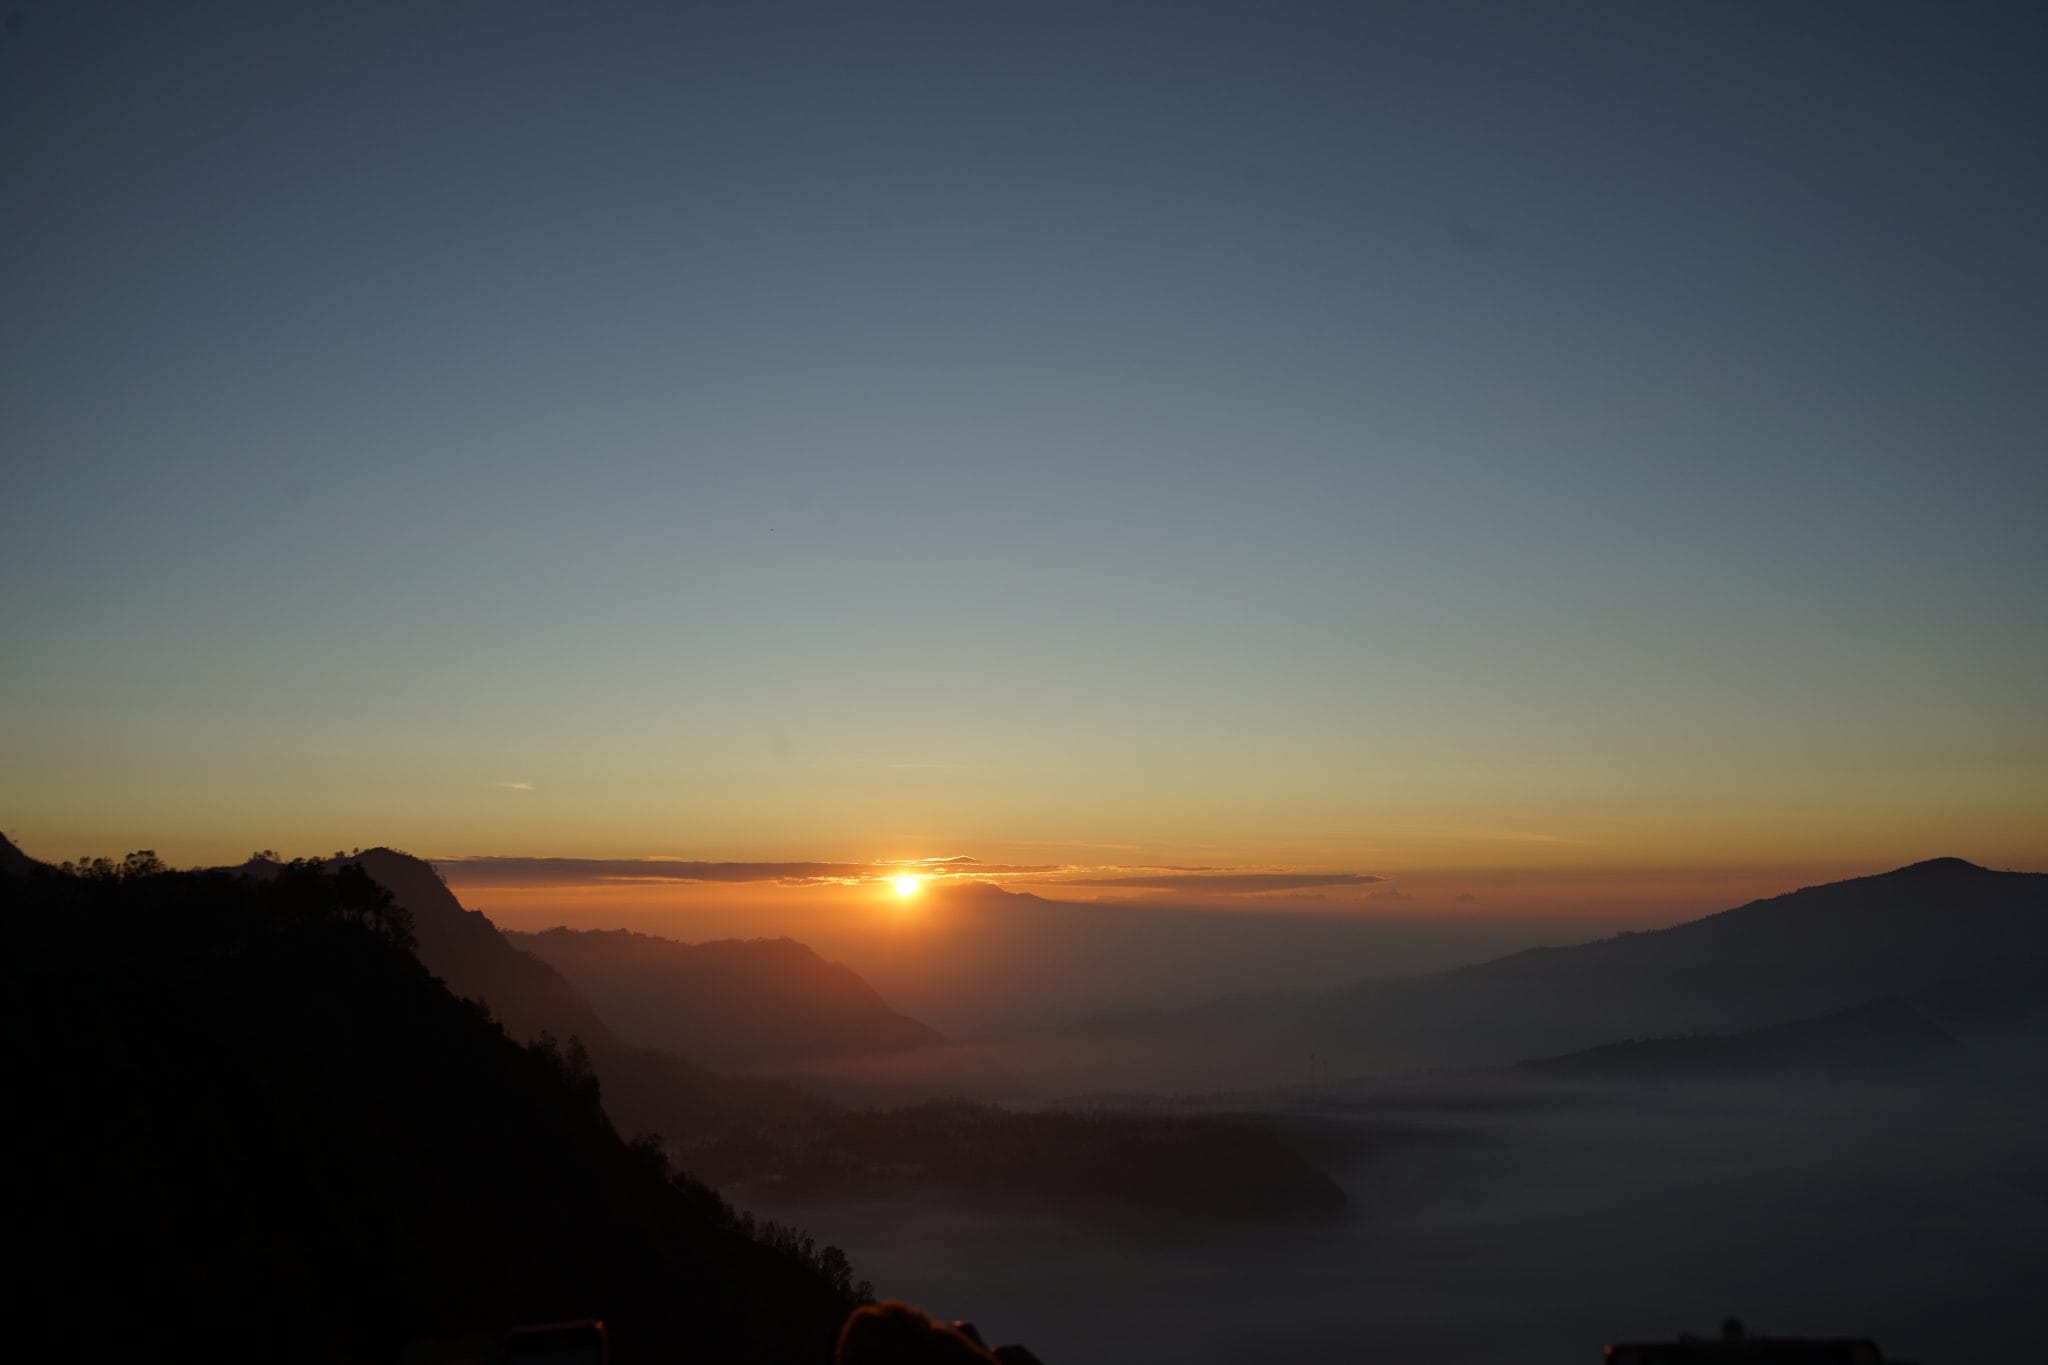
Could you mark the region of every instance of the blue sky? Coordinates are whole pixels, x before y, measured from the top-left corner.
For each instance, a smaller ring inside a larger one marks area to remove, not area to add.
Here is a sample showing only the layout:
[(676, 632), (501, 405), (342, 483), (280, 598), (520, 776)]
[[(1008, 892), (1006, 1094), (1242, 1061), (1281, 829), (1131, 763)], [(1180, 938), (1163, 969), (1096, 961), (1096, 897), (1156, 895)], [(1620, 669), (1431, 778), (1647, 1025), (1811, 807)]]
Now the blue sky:
[(1322, 868), (1486, 861), (1498, 839), (1547, 840), (1592, 864), (2044, 852), (2048, 430), (2048, 125), (2042, 21), (2025, 7), (1846, 5), (25, 5), (0, 42), (0, 438), (10, 495), (1, 505), (0, 807), (26, 839), (191, 851), (402, 841), (425, 851), (767, 857), (920, 856), (1102, 841)]

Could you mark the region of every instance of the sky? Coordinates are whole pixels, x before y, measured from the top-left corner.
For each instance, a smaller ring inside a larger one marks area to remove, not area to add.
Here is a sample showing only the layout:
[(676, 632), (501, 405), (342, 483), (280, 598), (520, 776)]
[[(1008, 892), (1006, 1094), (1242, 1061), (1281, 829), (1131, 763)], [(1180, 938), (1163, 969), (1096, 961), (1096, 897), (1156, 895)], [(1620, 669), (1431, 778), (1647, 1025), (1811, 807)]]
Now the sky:
[(44, 858), (152, 847), (177, 863), (390, 843), (429, 856), (805, 862), (967, 857), (1105, 881), (1183, 867), (1442, 885), (1445, 904), (1516, 875), (1624, 901), (1691, 877), (1799, 881), (1951, 854), (2001, 866), (2048, 868), (2048, 91), (2048, 22), (2021, 5), (667, 3), (19, 4), (0, 32), (0, 827)]

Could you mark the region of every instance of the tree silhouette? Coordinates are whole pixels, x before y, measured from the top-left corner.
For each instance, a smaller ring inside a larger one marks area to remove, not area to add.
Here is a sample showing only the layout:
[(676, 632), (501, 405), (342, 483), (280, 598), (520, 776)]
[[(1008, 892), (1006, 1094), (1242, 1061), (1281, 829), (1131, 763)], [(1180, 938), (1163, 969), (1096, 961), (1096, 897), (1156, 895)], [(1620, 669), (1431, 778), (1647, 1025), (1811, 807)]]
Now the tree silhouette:
[(129, 853), (118, 863), (106, 857), (83, 859), (62, 864), (60, 870), (67, 875), (97, 882), (114, 882), (140, 879), (162, 875), (170, 869), (152, 850), (138, 850)]

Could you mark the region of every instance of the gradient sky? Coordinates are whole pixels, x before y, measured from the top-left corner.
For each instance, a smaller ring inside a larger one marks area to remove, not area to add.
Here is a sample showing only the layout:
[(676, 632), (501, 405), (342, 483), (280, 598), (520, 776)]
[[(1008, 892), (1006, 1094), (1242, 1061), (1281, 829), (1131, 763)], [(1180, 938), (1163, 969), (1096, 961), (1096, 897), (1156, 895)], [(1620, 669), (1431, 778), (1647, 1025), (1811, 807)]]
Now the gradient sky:
[(2037, 868), (2048, 861), (2048, 45), (2037, 7), (1910, 4), (1022, 4), (23, 3), (0, 33), (0, 825), (47, 858), (152, 846), (178, 861), (389, 842), (424, 853), (853, 860), (970, 854), (992, 861), (1322, 869), (1880, 867), (1940, 853)]

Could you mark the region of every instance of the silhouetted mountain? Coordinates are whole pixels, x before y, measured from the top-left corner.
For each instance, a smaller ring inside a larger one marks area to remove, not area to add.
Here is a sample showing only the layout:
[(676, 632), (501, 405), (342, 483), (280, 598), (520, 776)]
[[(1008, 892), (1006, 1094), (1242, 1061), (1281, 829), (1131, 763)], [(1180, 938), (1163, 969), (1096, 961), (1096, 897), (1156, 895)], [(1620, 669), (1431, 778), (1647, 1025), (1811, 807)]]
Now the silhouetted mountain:
[(559, 970), (588, 999), (607, 1024), (632, 1042), (663, 1049), (701, 1065), (721, 1069), (786, 1068), (799, 1063), (946, 1044), (939, 1032), (894, 1010), (855, 972), (790, 939), (724, 940), (693, 945), (622, 930), (577, 931), (559, 927), (540, 934), (507, 933), (505, 940)]
[(2022, 953), (1966, 976), (1954, 978), (1912, 997), (1912, 1003), (1939, 1025), (1952, 1032), (1973, 1035), (2031, 1029), (2048, 1031), (2048, 954)]
[(259, 879), (226, 872), (168, 873), (134, 859), (83, 877), (48, 871), (2, 878), (7, 1069), (15, 1102), (15, 1295), (36, 1309), (13, 1326), (14, 1351), (32, 1357), (390, 1360), (410, 1340), (579, 1316), (604, 1317), (619, 1360), (823, 1361), (851, 1297), (843, 1260), (786, 1235), (771, 1249), (704, 1186), (668, 1179), (658, 1153), (619, 1140), (575, 1049), (518, 1045), (478, 1009), (452, 996), (405, 948), (406, 918), (365, 875), (290, 863)]
[(0, 835), (0, 874), (13, 875), (26, 875), (41, 865), (35, 860), (29, 857), (8, 839), (4, 835)]
[[(550, 964), (512, 944), (482, 912), (465, 909), (428, 862), (393, 849), (377, 848), (350, 855), (343, 862), (358, 863), (411, 914), (421, 962), (459, 997), (482, 1002), (516, 1040), (528, 1041), (545, 1034), (581, 1040), (603, 1085), (608, 1110), (623, 1132), (684, 1135), (732, 1121), (761, 1121), (807, 1111), (812, 1103), (787, 1086), (769, 1080), (723, 1076), (659, 1049), (628, 1042), (607, 1026), (583, 995)], [(262, 871), (262, 865), (253, 862), (243, 870)]]
[(482, 912), (465, 909), (427, 861), (387, 848), (374, 848), (351, 856), (347, 861), (360, 863), (372, 878), (392, 892), (396, 901), (412, 913), (420, 960), (458, 996), (484, 1002), (512, 1036), (525, 1040), (547, 1030), (560, 1037), (579, 1036), (596, 1054), (613, 1051), (614, 1039), (589, 1003), (555, 968), (514, 946)]
[(1416, 1067), (1495, 1065), (1607, 1044), (1619, 1038), (1731, 1033), (1839, 1011), (1887, 996), (1907, 996), (2048, 958), (2048, 874), (1991, 871), (1957, 859), (1937, 859), (1882, 874), (1795, 891), (1680, 925), (1571, 947), (1534, 949), (1482, 964), (1424, 976), (1369, 981), (1331, 992), (1232, 997), (1190, 1010), (1110, 1018), (1018, 1039), (998, 1054), (1016, 1074), (1157, 1090), (1266, 1085), (1308, 1077), (1313, 1064), (1326, 1074), (1379, 1073)]
[(1789, 1071), (1894, 1074), (1952, 1058), (1961, 1044), (1908, 1001), (1886, 998), (1825, 1015), (1733, 1034), (1622, 1041), (1562, 1056), (1523, 1062), (1516, 1069), (1525, 1073), (1566, 1077), (1598, 1076), (1654, 1081), (1736, 1077)]

